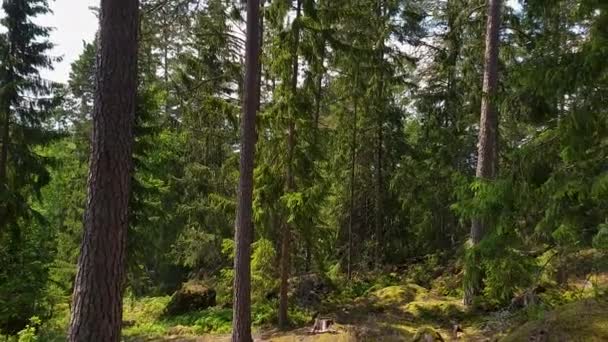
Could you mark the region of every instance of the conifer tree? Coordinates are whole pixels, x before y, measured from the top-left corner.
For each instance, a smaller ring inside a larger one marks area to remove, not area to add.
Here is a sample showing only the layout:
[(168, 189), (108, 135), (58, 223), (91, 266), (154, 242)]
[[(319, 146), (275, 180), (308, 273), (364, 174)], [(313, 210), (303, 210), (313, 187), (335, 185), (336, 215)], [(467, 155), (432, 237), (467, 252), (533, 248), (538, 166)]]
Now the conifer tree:
[[(53, 84), (40, 76), (40, 69), (51, 69), (54, 59), (47, 54), (53, 45), (48, 40), (50, 29), (35, 24), (35, 18), (50, 12), (45, 0), (7, 0), (2, 2), (3, 16), (0, 20), (4, 32), (0, 34), (0, 264), (0, 306), (11, 309), (12, 313), (4, 311), (0, 316), (0, 331), (15, 332), (24, 327), (29, 316), (35, 315), (40, 308), (41, 296), (48, 271), (50, 248), (48, 239), (51, 234), (45, 227), (44, 219), (33, 204), (41, 198), (41, 188), (48, 183), (49, 175), (46, 167), (50, 159), (40, 154), (36, 148), (52, 140), (55, 135), (47, 129), (55, 101), (53, 95)], [(31, 277), (31, 283), (26, 286), (18, 286), (9, 279)]]
[(247, 28), (245, 57), (245, 74), (243, 104), (243, 113), (241, 120), (240, 167), (239, 185), (237, 199), (237, 217), (235, 226), (234, 293), (232, 342), (248, 342), (252, 340), (251, 329), (251, 247), (253, 240), (253, 229), (252, 210), (254, 159), (256, 136), (255, 118), (258, 105), (258, 77), (260, 48), (259, 15), (260, 5), (258, 0), (248, 0), (247, 5), (247, 18), (246, 22)]
[(68, 340), (73, 341), (117, 341), (121, 340), (122, 316), (122, 297), (124, 289), (127, 235), (132, 173), (133, 132), (137, 86), (137, 71), (138, 1), (103, 0), (101, 4), (96, 75), (95, 100), (93, 112), (93, 126), (87, 204), (84, 221), (84, 234), (74, 287), (72, 311)]
[[(3, 200), (0, 206), (0, 232), (5, 232), (8, 225), (12, 225), (20, 215), (26, 214), (15, 208), (25, 205), (22, 190), (26, 183), (35, 179), (40, 179), (31, 183), (37, 185), (33, 188), (38, 190), (46, 178), (42, 159), (31, 150), (32, 145), (43, 141), (47, 135), (41, 126), (48, 115), (51, 84), (40, 77), (39, 70), (45, 68), (50, 68), (53, 59), (46, 54), (52, 45), (47, 39), (50, 29), (33, 24), (32, 19), (49, 11), (45, 0), (9, 0), (3, 2), (2, 7), (6, 15), (0, 22), (7, 29), (0, 38), (0, 57), (2, 62), (0, 68), (0, 111), (1, 115), (0, 150), (0, 189)], [(15, 170), (19, 161), (23, 161), (24, 165), (19, 165), (19, 171)]]
[[(487, 7), (487, 17), (485, 47), (483, 88), (479, 133), (477, 168), (476, 177), (482, 180), (491, 181), (497, 177), (499, 159), (498, 150), (498, 116), (495, 101), (498, 85), (498, 57), (501, 8), (501, 0), (489, 0)], [(465, 283), (465, 290), (464, 303), (470, 306), (473, 302), (473, 297), (478, 293), (481, 280), (479, 273), (472, 269), (480, 261), (472, 261), (467, 265), (469, 274)], [(475, 218), (472, 223), (471, 232), (471, 241), (473, 246), (477, 245), (482, 240), (488, 224), (479, 218)]]

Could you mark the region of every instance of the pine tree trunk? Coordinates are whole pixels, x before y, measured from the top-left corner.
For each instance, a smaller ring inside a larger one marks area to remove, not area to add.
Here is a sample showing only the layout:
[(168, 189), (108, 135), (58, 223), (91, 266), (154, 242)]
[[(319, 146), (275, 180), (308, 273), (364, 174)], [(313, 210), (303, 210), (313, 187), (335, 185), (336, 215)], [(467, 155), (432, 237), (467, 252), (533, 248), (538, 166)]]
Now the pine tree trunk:
[[(259, 45), (261, 48), (264, 44), (264, 32), (265, 28), (264, 24), (264, 12), (265, 0), (261, 0), (260, 5), (259, 26)], [(257, 111), (259, 112), (261, 105), (262, 73), (263, 71), (262, 58), (259, 58), (258, 62), (257, 79), (258, 84), (257, 85), (258, 92), (257, 107)]]
[(84, 233), (74, 288), (71, 320), (68, 337), (68, 341), (119, 341), (122, 322), (122, 299), (125, 269), (126, 237), (128, 225), (128, 207), (131, 185), (134, 114), (137, 85), (137, 56), (138, 0), (101, 0), (99, 41), (96, 74), (96, 90), (93, 115), (92, 149), (90, 163), (87, 206), (84, 219)]
[[(352, 262), (353, 232), (354, 207), (355, 189), (356, 164), (357, 152), (357, 110), (358, 100), (355, 94), (353, 97), (353, 127), (351, 145), (351, 156), (350, 179), (350, 189), (349, 212), (348, 238), (347, 263), (347, 279), (350, 280), (352, 273)], [(358, 86), (358, 75), (355, 73), (355, 86)], [(358, 73), (357, 69), (356, 73)]]
[[(498, 119), (494, 101), (497, 92), (498, 80), (498, 63), (500, 20), (501, 0), (488, 0), (485, 45), (483, 91), (481, 110), (476, 177), (480, 179), (491, 180), (496, 178), (498, 167)], [(470, 235), (473, 246), (477, 245), (483, 238), (487, 228), (483, 220), (476, 218), (472, 223)], [(474, 297), (481, 291), (481, 279), (474, 279), (465, 286), (465, 297), (463, 302), (467, 305), (471, 305)], [(469, 263), (468, 267), (474, 267), (480, 263), (477, 262)], [(469, 270), (470, 274), (477, 274), (479, 273)]]
[(168, 121), (166, 122), (171, 122), (170, 117), (170, 110), (169, 95), (170, 91), (169, 80), (169, 46), (170, 42), (168, 30), (169, 23), (167, 23), (166, 18), (170, 15), (163, 10), (163, 14), (162, 43), (163, 59), (162, 63), (163, 73), (163, 86), (165, 91), (164, 106), (164, 113)]
[[(289, 325), (288, 310), (288, 282), (291, 266), (291, 251), (292, 227), (286, 222), (283, 228), (282, 244), (281, 249), (280, 280), (278, 323), (281, 328), (285, 328)], [(296, 142), (295, 131), (296, 109), (292, 103), (291, 116), (289, 121), (287, 146), (288, 150), (286, 179), (287, 177), (287, 192), (296, 192), (293, 164), (294, 154)], [(299, 30), (296, 25), (294, 28), (294, 42), (292, 54), (293, 61), (292, 80), (291, 89), (293, 99), (296, 96), (299, 67), (298, 59), (299, 39)], [(301, 13), (301, 0), (297, 0), (296, 9), (296, 16), (295, 20), (299, 20)]]
[(234, 267), (235, 273), (234, 282), (233, 325), (232, 342), (252, 342), (251, 331), (251, 246), (253, 238), (252, 208), (254, 157), (256, 138), (255, 118), (259, 99), (258, 77), (260, 49), (259, 40), (260, 29), (259, 12), (260, 7), (259, 0), (248, 0), (247, 5), (247, 32), (245, 58), (245, 79), (243, 101), (243, 115), (241, 119), (240, 168), (239, 185), (237, 203), (237, 215), (235, 229), (235, 240), (236, 246)]
[(321, 45), (320, 60), (321, 70), (319, 70), (319, 75), (318, 73), (316, 82), (315, 105), (314, 124), (315, 134), (315, 145), (317, 141), (319, 130), (319, 124), (321, 109), (323, 90), (323, 71), (326, 51), (325, 44), (325, 38), (323, 38)]
[(3, 105), (1, 110), (3, 117), (1, 128), (2, 128), (1, 138), (0, 143), (1, 143), (0, 156), (0, 189), (4, 190), (4, 188), (6, 185), (6, 180), (8, 156), (8, 148), (10, 136), (9, 134), (10, 128), (10, 106), (6, 105), (6, 106)]
[(382, 244), (383, 222), (384, 213), (383, 212), (383, 176), (382, 170), (383, 164), (382, 165), (383, 151), (383, 137), (382, 120), (379, 119), (377, 130), (376, 163), (376, 167), (375, 212), (375, 256), (374, 264), (376, 268), (379, 267), (382, 257)]
[[(8, 189), (7, 175), (8, 161), (8, 148), (10, 137), (10, 106), (6, 100), (0, 99), (0, 101), (7, 102), (2, 104), (0, 111), (3, 117), (0, 128), (1, 128), (0, 141), (1, 145), (0, 150), (0, 195), (9, 190)], [(7, 220), (8, 208), (6, 203), (2, 203), (0, 206), (0, 234), (4, 231)]]
[[(383, 100), (384, 92), (384, 75), (382, 65), (384, 58), (384, 42), (382, 42), (379, 48), (377, 58), (378, 58), (376, 67), (380, 68), (380, 83), (378, 89), (378, 105), (376, 106), (377, 122), (376, 161), (375, 169), (376, 173), (375, 202), (375, 240), (374, 266), (379, 268), (381, 259), (381, 253), (383, 226), (383, 219), (384, 215), (383, 211), (383, 176), (382, 172), (383, 144), (383, 134), (384, 112)], [(378, 17), (384, 17), (384, 4), (382, 0), (378, 0), (377, 13)]]

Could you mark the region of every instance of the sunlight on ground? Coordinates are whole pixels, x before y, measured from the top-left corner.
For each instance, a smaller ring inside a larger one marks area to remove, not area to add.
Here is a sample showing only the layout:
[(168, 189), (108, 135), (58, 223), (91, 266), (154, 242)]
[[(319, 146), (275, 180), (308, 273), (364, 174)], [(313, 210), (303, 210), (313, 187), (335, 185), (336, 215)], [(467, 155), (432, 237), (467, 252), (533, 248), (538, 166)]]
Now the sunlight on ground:
[(582, 341), (580, 342), (608, 341), (608, 303), (605, 299), (601, 300), (589, 299), (565, 305), (564, 306), (546, 314), (544, 318), (536, 321), (528, 322), (500, 341), (507, 342), (528, 341), (532, 336), (547, 335), (547, 341)]

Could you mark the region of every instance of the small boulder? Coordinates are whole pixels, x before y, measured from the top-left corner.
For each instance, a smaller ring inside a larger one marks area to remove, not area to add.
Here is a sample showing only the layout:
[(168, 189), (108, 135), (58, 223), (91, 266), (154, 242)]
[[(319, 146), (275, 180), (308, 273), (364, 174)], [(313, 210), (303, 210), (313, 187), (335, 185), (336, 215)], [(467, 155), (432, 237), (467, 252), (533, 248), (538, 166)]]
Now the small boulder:
[(301, 306), (310, 308), (315, 307), (321, 304), (323, 298), (333, 290), (333, 285), (326, 279), (315, 273), (311, 273), (291, 278), (289, 281), (289, 289), (290, 297), (294, 299)]
[(165, 309), (165, 314), (171, 316), (187, 313), (192, 311), (203, 310), (216, 305), (216, 291), (196, 281), (189, 281), (191, 282), (184, 283), (180, 289), (173, 294), (170, 301)]
[(424, 327), (420, 329), (419, 329), (415, 335), (413, 339), (414, 342), (443, 342), (445, 341), (442, 337), (440, 333), (429, 327)]

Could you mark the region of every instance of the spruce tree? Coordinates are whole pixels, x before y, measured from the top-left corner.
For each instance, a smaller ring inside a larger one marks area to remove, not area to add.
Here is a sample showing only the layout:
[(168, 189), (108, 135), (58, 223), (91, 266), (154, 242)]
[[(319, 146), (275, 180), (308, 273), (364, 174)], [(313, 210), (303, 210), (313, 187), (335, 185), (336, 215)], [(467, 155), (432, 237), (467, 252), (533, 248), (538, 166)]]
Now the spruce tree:
[[(2, 2), (3, 17), (0, 21), (4, 31), (0, 36), (0, 265), (0, 306), (12, 309), (0, 312), (0, 331), (13, 333), (24, 327), (30, 316), (37, 314), (42, 307), (42, 294), (48, 271), (51, 235), (42, 216), (35, 208), (41, 194), (41, 188), (48, 183), (49, 174), (46, 168), (50, 158), (43, 156), (36, 148), (49, 142), (55, 135), (47, 129), (52, 110), (55, 105), (52, 83), (40, 77), (40, 69), (50, 69), (54, 59), (47, 54), (52, 45), (48, 40), (50, 29), (34, 24), (34, 19), (49, 12), (46, 0), (7, 0)], [(27, 286), (17, 285), (13, 279), (26, 279), (30, 277)]]
[[(487, 17), (484, 62), (484, 76), (483, 80), (481, 112), (479, 128), (479, 138), (476, 177), (483, 181), (491, 181), (497, 177), (499, 159), (498, 150), (498, 115), (495, 102), (498, 86), (498, 62), (499, 36), (501, 21), (501, 8), (502, 4), (500, 0), (489, 0), (487, 7)], [(474, 296), (480, 291), (481, 278), (478, 270), (474, 270), (479, 261), (477, 256), (473, 256), (467, 266), (467, 278), (465, 282), (464, 301), (465, 305), (472, 305)], [(473, 247), (481, 242), (487, 228), (488, 222), (483, 222), (483, 218), (475, 218), (472, 223), (471, 232), (471, 240)]]
[(26, 206), (24, 195), (21, 191), (29, 184), (34, 184), (34, 190), (38, 190), (47, 178), (42, 158), (32, 151), (32, 146), (45, 140), (48, 136), (43, 128), (43, 124), (49, 113), (50, 106), (51, 84), (40, 77), (39, 70), (45, 68), (51, 68), (53, 60), (47, 53), (53, 46), (48, 40), (50, 29), (33, 24), (32, 19), (49, 12), (46, 1), (42, 0), (8, 0), (3, 2), (2, 7), (6, 15), (0, 22), (7, 31), (0, 36), (0, 128), (0, 193), (4, 202), (0, 206), (0, 232), (4, 232), (17, 221), (20, 215), (27, 214), (16, 207)]

